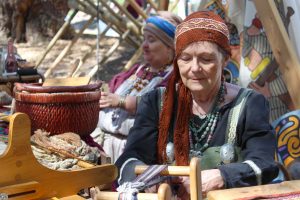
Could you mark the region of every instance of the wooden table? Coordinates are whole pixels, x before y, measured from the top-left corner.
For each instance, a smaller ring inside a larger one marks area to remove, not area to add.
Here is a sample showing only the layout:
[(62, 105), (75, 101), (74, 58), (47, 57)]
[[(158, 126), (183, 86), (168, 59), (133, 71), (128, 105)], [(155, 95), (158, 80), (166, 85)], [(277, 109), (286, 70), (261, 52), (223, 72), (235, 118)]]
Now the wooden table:
[(262, 195), (271, 195), (288, 193), (295, 192), (300, 192), (300, 180), (296, 180), (294, 181), (286, 181), (281, 183), (257, 186), (240, 188), (229, 189), (212, 191), (208, 193), (208, 199), (211, 200), (229, 200), (242, 198), (251, 197)]
[(10, 76), (0, 76), (0, 83), (15, 82), (35, 82), (41, 78), (41, 76), (39, 75), (24, 75), (20, 76), (16, 75), (12, 75)]
[(21, 76), (13, 75), (11, 76), (0, 76), (0, 90), (5, 91), (10, 95), (12, 95), (12, 93), (14, 85), (15, 82), (30, 83), (37, 83), (41, 77), (40, 75), (25, 75)]

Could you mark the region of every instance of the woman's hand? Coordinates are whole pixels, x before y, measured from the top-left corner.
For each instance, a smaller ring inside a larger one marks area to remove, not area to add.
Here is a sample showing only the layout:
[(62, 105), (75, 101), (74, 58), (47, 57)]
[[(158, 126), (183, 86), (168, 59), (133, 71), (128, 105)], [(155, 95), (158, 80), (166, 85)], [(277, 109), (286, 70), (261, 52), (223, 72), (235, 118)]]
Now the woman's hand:
[(90, 189), (90, 193), (91, 199), (96, 200), (98, 195), (99, 195), (101, 191), (100, 190), (98, 187), (93, 187)]
[[(201, 171), (202, 189), (202, 195), (205, 197), (209, 191), (220, 189), (224, 187), (224, 182), (219, 169), (210, 169), (212, 170), (207, 170)], [(177, 194), (178, 199), (185, 200), (183, 199), (188, 199), (190, 195), (190, 182), (189, 177), (179, 177), (177, 178), (172, 180), (173, 183), (181, 183)]]
[(223, 188), (224, 186), (224, 181), (221, 175), (221, 173), (219, 169), (209, 169), (211, 170), (207, 170), (201, 171), (202, 189), (203, 196), (207, 196), (205, 195), (210, 191)]
[[(177, 194), (176, 193), (177, 197), (176, 200), (189, 200), (190, 198), (190, 181), (189, 177), (185, 176), (181, 176), (183, 177), (178, 177), (177, 181), (179, 181), (180, 185), (178, 189)], [(175, 182), (176, 184), (176, 181)]]
[(117, 94), (106, 92), (101, 92), (101, 97), (99, 101), (100, 108), (106, 108), (113, 107), (117, 107), (119, 104), (121, 96), (120, 96)]

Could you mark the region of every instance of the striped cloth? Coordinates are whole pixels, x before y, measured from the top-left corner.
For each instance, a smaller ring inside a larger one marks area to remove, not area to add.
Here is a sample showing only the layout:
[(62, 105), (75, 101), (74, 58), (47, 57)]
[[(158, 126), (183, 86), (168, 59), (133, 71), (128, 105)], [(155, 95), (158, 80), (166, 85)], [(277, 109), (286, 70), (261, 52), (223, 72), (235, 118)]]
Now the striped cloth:
[(143, 190), (156, 184), (163, 181), (164, 179), (158, 176), (160, 172), (167, 168), (167, 165), (151, 165), (143, 173), (136, 177), (134, 181), (130, 182), (126, 182), (121, 185), (116, 189), (119, 193), (118, 200), (137, 200), (137, 196), (138, 192)]

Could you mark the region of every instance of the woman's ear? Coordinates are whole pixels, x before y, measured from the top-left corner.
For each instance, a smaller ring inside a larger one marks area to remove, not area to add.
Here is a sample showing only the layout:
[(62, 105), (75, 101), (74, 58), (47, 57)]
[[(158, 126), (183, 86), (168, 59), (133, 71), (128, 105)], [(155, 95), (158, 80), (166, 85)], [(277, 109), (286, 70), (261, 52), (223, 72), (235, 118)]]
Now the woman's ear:
[(173, 62), (175, 52), (174, 51), (172, 48), (168, 48), (168, 62), (169, 64)]
[(229, 55), (226, 55), (223, 60), (222, 70), (223, 69), (228, 65), (228, 64), (230, 57)]

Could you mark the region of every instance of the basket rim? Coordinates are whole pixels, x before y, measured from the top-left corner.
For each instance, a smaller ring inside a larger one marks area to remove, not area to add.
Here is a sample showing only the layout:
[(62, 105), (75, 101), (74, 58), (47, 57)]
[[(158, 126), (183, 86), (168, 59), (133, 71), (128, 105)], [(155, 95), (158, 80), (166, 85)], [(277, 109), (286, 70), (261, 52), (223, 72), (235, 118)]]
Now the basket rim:
[(77, 92), (83, 92), (99, 90), (101, 87), (103, 82), (101, 81), (99, 81), (93, 84), (84, 85), (76, 86), (42, 86), (42, 83), (15, 83), (15, 91), (24, 91), (32, 93), (50, 93)]
[(21, 92), (15, 91), (15, 94), (14, 94), (16, 101), (22, 102), (33, 103), (49, 104), (50, 103), (80, 103), (94, 101), (99, 101), (99, 100), (101, 96), (101, 91), (80, 92), (72, 93), (73, 92), (57, 93), (31, 93)]

